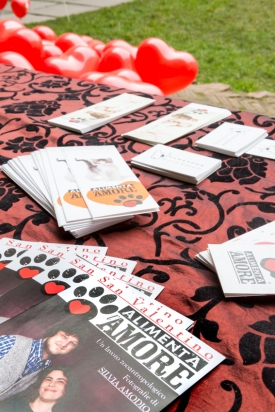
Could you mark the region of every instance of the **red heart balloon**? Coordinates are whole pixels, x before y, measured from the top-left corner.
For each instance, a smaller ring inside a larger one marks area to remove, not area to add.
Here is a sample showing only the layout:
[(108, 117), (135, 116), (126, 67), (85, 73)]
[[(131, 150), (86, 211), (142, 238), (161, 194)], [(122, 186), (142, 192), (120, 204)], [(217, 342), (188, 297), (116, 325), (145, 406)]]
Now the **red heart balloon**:
[(98, 71), (105, 72), (116, 70), (121, 68), (125, 68), (130, 69), (135, 71), (135, 61), (130, 52), (124, 48), (118, 47), (109, 47), (106, 51), (102, 53), (101, 59), (98, 67)]
[(45, 292), (48, 294), (57, 294), (65, 290), (65, 286), (63, 285), (58, 285), (54, 282), (48, 282), (44, 287)]
[(4, 52), (0, 53), (0, 63), (1, 63), (13, 66), (30, 70), (34, 70), (34, 68), (26, 58), (20, 54), (16, 52), (12, 52), (6, 51), (8, 52)]
[(110, 85), (108, 86), (113, 86), (119, 88), (123, 88), (138, 92), (146, 93), (150, 94), (163, 95), (163, 92), (157, 87), (151, 84), (146, 83), (142, 82), (136, 82), (128, 80), (125, 78), (118, 76), (109, 75), (107, 74), (97, 79), (96, 83)]
[(120, 47), (125, 49), (129, 51), (134, 59), (135, 59), (137, 54), (138, 48), (134, 46), (123, 40), (119, 39), (115, 39), (108, 42), (103, 50), (103, 52), (108, 49), (114, 47)]
[(11, 3), (11, 7), (13, 12), (16, 16), (20, 18), (24, 17), (27, 13), (29, 9), (30, 5), (30, 0), (12, 0)]
[(6, 40), (11, 34), (13, 32), (25, 27), (21, 22), (15, 20), (9, 19), (5, 19), (0, 21), (0, 36), (1, 42)]
[(57, 38), (57, 36), (55, 32), (51, 28), (47, 26), (40, 25), (32, 28), (32, 30), (36, 32), (40, 37), (40, 38), (44, 40), (55, 41)]
[(75, 46), (71, 48), (65, 53), (59, 57), (51, 57), (47, 58), (44, 62), (45, 71), (49, 73), (61, 75), (69, 77), (79, 78), (83, 73), (95, 70), (98, 68), (99, 58), (97, 54), (94, 50), (90, 48), (86, 45), (87, 46)]
[(82, 303), (82, 302), (78, 300), (74, 300), (69, 303), (69, 309), (72, 314), (84, 314), (90, 311), (90, 306)]
[(19, 270), (19, 275), (24, 279), (32, 278), (40, 273), (41, 272), (37, 269), (32, 269), (25, 267), (27, 268), (23, 268)]
[(196, 78), (198, 71), (198, 63), (192, 55), (186, 52), (180, 51), (176, 51), (165, 43), (163, 40), (156, 38), (150, 38), (145, 40), (139, 45), (135, 65), (136, 63), (136, 70), (144, 82), (152, 83), (161, 89), (165, 95), (168, 95), (176, 92), (190, 85)]
[(37, 60), (41, 58), (42, 50), (43, 47), (41, 38), (35, 32), (30, 29), (26, 28), (21, 28), (18, 30), (10, 30), (6, 36), (0, 36), (0, 52), (9, 51), (13, 51), (18, 53), (24, 56), (32, 65), (34, 67)]
[(97, 78), (98, 79), (104, 75), (114, 76), (118, 76), (134, 82), (142, 81), (140, 77), (135, 71), (128, 69), (119, 69), (107, 73), (99, 72), (92, 72), (84, 73), (80, 78), (80, 79), (87, 80), (93, 82), (97, 82)]
[(0, 8), (2, 11), (5, 7), (8, 1), (9, 0), (0, 0)]
[(74, 33), (65, 33), (61, 35), (55, 40), (56, 47), (57, 46), (64, 52), (65, 52), (74, 46), (87, 46), (87, 43), (78, 35)]

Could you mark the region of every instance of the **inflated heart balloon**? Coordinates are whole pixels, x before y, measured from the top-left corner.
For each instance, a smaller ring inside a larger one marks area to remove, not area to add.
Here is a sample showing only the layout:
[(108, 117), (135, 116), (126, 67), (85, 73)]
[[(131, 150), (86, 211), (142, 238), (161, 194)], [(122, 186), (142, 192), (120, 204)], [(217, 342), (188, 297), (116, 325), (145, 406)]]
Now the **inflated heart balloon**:
[(42, 25), (40, 25), (32, 28), (32, 30), (36, 32), (41, 38), (43, 40), (55, 41), (57, 38), (57, 36), (55, 32), (50, 27)]
[(103, 72), (107, 72), (115, 70), (122, 68), (125, 68), (130, 69), (135, 71), (135, 61), (130, 52), (127, 50), (123, 48), (119, 47), (110, 47), (102, 54), (98, 69), (98, 70)]
[[(99, 40), (95, 39), (90, 38), (92, 39), (88, 40), (85, 40), (86, 42), (89, 46), (90, 47), (94, 48), (96, 46), (100, 45), (105, 47), (105, 43)], [(82, 35), (81, 37), (83, 37)]]
[(13, 12), (16, 16), (20, 18), (24, 17), (27, 13), (29, 9), (30, 5), (30, 0), (12, 0), (11, 3), (11, 7)]
[(115, 39), (108, 42), (103, 50), (103, 52), (108, 49), (112, 47), (120, 47), (125, 49), (129, 51), (135, 60), (137, 54), (138, 48), (134, 46), (123, 40), (119, 39)]
[(35, 70), (42, 71), (46, 71), (46, 68), (44, 62), (47, 58), (52, 57), (59, 57), (63, 55), (63, 53), (59, 47), (52, 43), (53, 42), (43, 43), (46, 42), (42, 40), (43, 44), (42, 53), (41, 52), (41, 57), (36, 59), (34, 66)]
[(30, 29), (25, 28), (21, 28), (18, 30), (10, 30), (6, 36), (0, 36), (0, 52), (9, 51), (13, 51), (23, 55), (32, 65), (34, 68), (36, 60), (41, 58), (42, 50), (43, 47), (41, 38), (35, 32)]
[(87, 46), (75, 46), (71, 48), (65, 53), (59, 57), (49, 57), (44, 61), (45, 65), (45, 71), (49, 73), (61, 75), (69, 77), (79, 78), (83, 73), (96, 70), (98, 70), (99, 58), (95, 50), (92, 49), (86, 45)]
[(20, 22), (15, 20), (9, 19), (4, 19), (0, 21), (0, 37), (1, 41), (6, 38), (10, 36), (11, 32), (16, 31), (20, 29), (26, 27)]
[(103, 50), (105, 46), (104, 44), (100, 45), (102, 44), (98, 44), (94, 46), (93, 49), (98, 53), (99, 57), (101, 57), (103, 53)]
[(68, 32), (61, 35), (55, 40), (55, 44), (64, 52), (65, 52), (74, 46), (87, 46), (87, 42), (86, 42), (78, 35), (77, 34)]
[(139, 46), (135, 63), (137, 72), (141, 77), (144, 82), (152, 83), (161, 89), (165, 95), (168, 95), (176, 92), (190, 85), (196, 78), (198, 71), (198, 63), (192, 55), (186, 52), (180, 51), (176, 51), (165, 43), (163, 40), (156, 38), (150, 38), (143, 41)]
[(132, 70), (128, 69), (119, 69), (107, 73), (99, 72), (97, 71), (85, 73), (80, 77), (80, 79), (87, 80), (93, 82), (97, 82), (97, 78), (98, 79), (104, 75), (114, 76), (118, 76), (134, 82), (140, 82), (142, 81), (140, 77), (137, 73)]
[(93, 39), (93, 38), (87, 35), (81, 35), (80, 37), (86, 42), (94, 40)]
[(0, 53), (0, 63), (1, 63), (13, 66), (30, 70), (34, 70), (34, 68), (26, 58), (22, 55), (18, 53), (14, 52), (7, 51), (5, 52)]
[(9, 0), (0, 0), (0, 10), (3, 10), (5, 7), (8, 1)]
[(99, 84), (103, 84), (116, 87), (117, 88), (123, 88), (138, 92), (146, 93), (150, 94), (163, 95), (163, 92), (157, 87), (151, 84), (146, 83), (142, 82), (136, 82), (128, 80), (125, 78), (119, 76), (107, 75), (104, 75), (103, 76), (98, 78), (95, 82)]

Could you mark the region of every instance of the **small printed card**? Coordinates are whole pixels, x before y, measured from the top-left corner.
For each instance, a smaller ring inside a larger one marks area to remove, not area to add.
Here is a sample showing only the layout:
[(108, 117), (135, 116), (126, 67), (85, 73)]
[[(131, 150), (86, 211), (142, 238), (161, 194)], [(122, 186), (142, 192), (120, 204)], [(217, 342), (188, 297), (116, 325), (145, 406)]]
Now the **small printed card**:
[(208, 245), (225, 297), (275, 295), (275, 245), (253, 245), (241, 243), (232, 243), (225, 245)]
[(200, 139), (196, 141), (196, 146), (202, 148), (227, 155), (236, 157), (240, 156), (255, 145), (268, 136), (267, 130), (260, 128), (254, 127), (224, 122), (224, 123), (211, 132), (206, 135)]
[(170, 147), (159, 144), (135, 157), (130, 161), (133, 165), (142, 169), (148, 170), (158, 174), (170, 177), (191, 183), (197, 184), (221, 167), (221, 160)]
[(78, 133), (85, 133), (102, 126), (112, 121), (148, 106), (154, 103), (156, 100), (132, 94), (124, 93), (123, 94), (85, 108), (75, 111), (71, 113), (48, 120), (51, 125), (58, 126), (65, 129), (71, 130)]
[(172, 113), (141, 127), (123, 134), (122, 136), (124, 136), (134, 140), (141, 141), (150, 145), (154, 145), (158, 143), (165, 144), (181, 137), (193, 131), (206, 126), (231, 115), (230, 111), (226, 109), (193, 103), (192, 103)]
[(271, 139), (264, 139), (252, 148), (247, 151), (246, 150), (246, 154), (250, 154), (255, 156), (262, 157), (269, 159), (275, 160), (275, 141)]

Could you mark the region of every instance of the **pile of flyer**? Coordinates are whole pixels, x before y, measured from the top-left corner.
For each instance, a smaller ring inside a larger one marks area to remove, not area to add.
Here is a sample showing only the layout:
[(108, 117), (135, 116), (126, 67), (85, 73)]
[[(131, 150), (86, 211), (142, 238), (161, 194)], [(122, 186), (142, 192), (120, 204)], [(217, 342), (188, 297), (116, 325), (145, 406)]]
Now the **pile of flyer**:
[(13, 180), (53, 216), (57, 219), (58, 226), (63, 228), (77, 238), (132, 218), (136, 214), (155, 212), (159, 210), (158, 205), (139, 180), (121, 156), (115, 146), (110, 146), (53, 147), (36, 151), (29, 155), (12, 159), (2, 166), (2, 171)]
[(221, 244), (208, 244), (208, 250), (199, 253), (195, 256), (199, 261), (217, 273), (225, 297), (254, 296), (275, 295), (275, 222), (272, 222)]
[[(27, 242), (4, 238), (0, 242), (1, 265), (0, 276), (0, 345), (5, 347), (1, 369), (0, 400), (0, 410), (14, 412), (28, 406), (33, 410), (35, 405), (55, 407), (64, 412), (90, 412), (93, 404), (93, 410), (104, 412), (115, 411), (161, 411), (180, 395), (222, 362), (224, 357), (188, 331), (194, 321), (153, 299), (164, 289), (155, 283), (134, 276), (131, 271), (137, 262), (105, 255), (107, 248)], [(48, 386), (56, 389), (44, 391)]]

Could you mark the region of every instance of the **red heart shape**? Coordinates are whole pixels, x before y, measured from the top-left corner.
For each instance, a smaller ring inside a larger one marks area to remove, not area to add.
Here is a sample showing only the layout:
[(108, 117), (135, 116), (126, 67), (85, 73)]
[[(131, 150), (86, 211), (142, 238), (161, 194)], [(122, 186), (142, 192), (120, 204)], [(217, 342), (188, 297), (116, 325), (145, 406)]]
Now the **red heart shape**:
[(125, 49), (129, 51), (134, 59), (136, 58), (138, 48), (134, 46), (123, 40), (119, 39), (115, 39), (108, 42), (105, 46), (103, 50), (103, 52), (108, 49), (114, 47), (120, 47)]
[(64, 33), (58, 37), (55, 41), (55, 45), (59, 47), (63, 52), (65, 52), (74, 46), (86, 46), (87, 48), (87, 42), (82, 39), (79, 35), (74, 33), (68, 32), (69, 33)]
[(196, 78), (198, 71), (198, 63), (192, 55), (186, 52), (180, 51), (176, 51), (162, 40), (157, 38), (148, 38), (139, 45), (135, 63), (137, 72), (141, 77), (144, 82), (150, 83), (155, 85), (161, 89), (165, 95), (168, 95), (176, 92), (190, 85)]
[(82, 303), (82, 302), (78, 300), (75, 300), (69, 303), (69, 309), (72, 314), (84, 314), (90, 311), (90, 306)]
[(59, 75), (70, 77), (79, 78), (83, 73), (91, 71), (97, 70), (99, 61), (99, 57), (96, 51), (92, 49), (86, 45), (87, 46), (74, 46), (72, 47), (60, 57), (50, 57), (44, 60), (44, 68), (46, 72)]
[(27, 268), (23, 268), (19, 270), (19, 275), (24, 279), (32, 278), (40, 273), (41, 272), (37, 269), (32, 269), (25, 267)]
[(57, 37), (56, 33), (50, 27), (41, 25), (39, 25), (32, 28), (32, 30), (36, 32), (40, 37), (40, 38), (44, 40), (55, 41)]
[(34, 70), (34, 68), (30, 63), (23, 55), (16, 52), (13, 52), (8, 51), (0, 53), (0, 62), (1, 64), (5, 64), (21, 68), (30, 70)]
[(266, 258), (268, 259), (263, 259), (261, 262), (262, 267), (265, 269), (275, 273), (275, 259), (271, 258)]
[(12, 261), (8, 261), (4, 262), (0, 262), (0, 270), (1, 270), (11, 262)]
[(149, 93), (147, 94), (163, 95), (162, 91), (157, 87), (152, 84), (141, 82), (139, 82), (131, 81), (125, 78), (119, 76), (109, 75), (108, 74), (101, 77), (99, 77), (96, 81), (96, 83), (110, 85), (108, 86), (113, 86), (117, 88), (122, 88), (138, 92)]
[(131, 70), (135, 70), (135, 60), (130, 52), (124, 48), (120, 47), (110, 47), (102, 53), (101, 59), (98, 67), (98, 71), (103, 72), (107, 72), (115, 70), (122, 68), (126, 68)]
[(12, 0), (11, 3), (11, 7), (13, 12), (16, 16), (20, 18), (24, 17), (27, 13), (29, 9), (30, 5), (30, 0)]
[(54, 282), (48, 282), (44, 287), (45, 292), (48, 294), (57, 294), (65, 290), (65, 286), (63, 285), (59, 285)]

